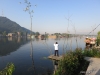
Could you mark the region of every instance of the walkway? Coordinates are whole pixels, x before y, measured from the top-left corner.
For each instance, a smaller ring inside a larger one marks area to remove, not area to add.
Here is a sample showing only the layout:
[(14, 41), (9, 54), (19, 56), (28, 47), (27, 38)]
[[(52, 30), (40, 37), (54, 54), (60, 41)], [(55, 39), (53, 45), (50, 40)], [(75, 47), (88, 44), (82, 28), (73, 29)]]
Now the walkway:
[(100, 58), (96, 58), (86, 57), (84, 58), (88, 61), (90, 61), (90, 63), (88, 67), (85, 75), (100, 75)]

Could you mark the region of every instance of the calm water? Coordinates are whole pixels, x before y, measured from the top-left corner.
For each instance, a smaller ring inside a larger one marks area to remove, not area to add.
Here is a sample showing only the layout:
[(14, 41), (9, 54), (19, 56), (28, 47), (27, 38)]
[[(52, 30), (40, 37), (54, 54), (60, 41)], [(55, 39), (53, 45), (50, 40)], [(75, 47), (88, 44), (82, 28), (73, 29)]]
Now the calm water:
[[(47, 75), (48, 72), (50, 72), (50, 73), (54, 71), (54, 61), (53, 61), (49, 59), (47, 59), (48, 56), (54, 53), (54, 48), (53, 43), (57, 41), (59, 45), (59, 52), (60, 56), (63, 52), (67, 52), (66, 51), (71, 49), (72, 48), (74, 50), (77, 46), (75, 39), (75, 37), (71, 37), (73, 38), (68, 38), (65, 42), (65, 46), (64, 43), (65, 38), (64, 40), (64, 38), (52, 39), (43, 40), (39, 39), (34, 39), (32, 40), (33, 46), (33, 50), (31, 50), (31, 46), (30, 39), (22, 38), (24, 39), (17, 38), (19, 39), (15, 38), (16, 39), (12, 38), (0, 38), (0, 70), (1, 70), (5, 67), (7, 63), (11, 62), (14, 63), (15, 67), (15, 70), (13, 75)], [(83, 49), (85, 48), (84, 37), (77, 37), (78, 41), (78, 47), (81, 47)], [(65, 50), (63, 50), (63, 47), (67, 49)], [(71, 45), (71, 39), (72, 41), (72, 47)]]

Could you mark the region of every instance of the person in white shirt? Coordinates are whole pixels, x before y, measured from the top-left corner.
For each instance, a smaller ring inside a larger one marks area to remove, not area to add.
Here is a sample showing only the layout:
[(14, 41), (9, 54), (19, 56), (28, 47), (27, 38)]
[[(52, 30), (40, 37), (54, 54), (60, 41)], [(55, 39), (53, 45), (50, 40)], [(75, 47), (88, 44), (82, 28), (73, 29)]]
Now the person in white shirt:
[(57, 56), (59, 56), (58, 51), (58, 42), (56, 42), (55, 44), (54, 42), (55, 52), (55, 57), (56, 55), (57, 53)]

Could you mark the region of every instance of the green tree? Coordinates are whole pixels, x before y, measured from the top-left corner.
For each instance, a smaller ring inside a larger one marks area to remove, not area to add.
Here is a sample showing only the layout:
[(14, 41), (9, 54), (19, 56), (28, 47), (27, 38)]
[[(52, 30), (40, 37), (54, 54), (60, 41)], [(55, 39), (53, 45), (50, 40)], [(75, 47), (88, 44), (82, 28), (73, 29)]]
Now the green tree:
[(97, 34), (97, 39), (100, 39), (100, 30)]
[(35, 35), (35, 32), (32, 32), (32, 35)]
[(59, 33), (53, 33), (58, 37), (59, 35)]
[(96, 41), (98, 47), (100, 44), (100, 30), (97, 34), (97, 40)]
[(37, 36), (41, 34), (38, 32), (35, 33), (36, 37)]
[(21, 35), (22, 37), (24, 33), (23, 32), (19, 32), (21, 33)]
[(18, 33), (16, 32), (14, 32), (15, 36), (18, 36)]
[(2, 35), (5, 36), (6, 36), (6, 31), (2, 32)]

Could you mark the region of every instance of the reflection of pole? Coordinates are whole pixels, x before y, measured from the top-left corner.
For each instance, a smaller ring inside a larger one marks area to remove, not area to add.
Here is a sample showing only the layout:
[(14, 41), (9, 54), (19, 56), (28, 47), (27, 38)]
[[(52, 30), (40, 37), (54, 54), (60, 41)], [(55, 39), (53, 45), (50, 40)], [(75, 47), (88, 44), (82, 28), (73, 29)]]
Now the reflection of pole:
[(32, 38), (31, 41), (31, 59), (33, 56), (33, 47)]
[(32, 67), (29, 68), (29, 70), (32, 69), (34, 70), (34, 73), (36, 73), (35, 70), (34, 62), (33, 55), (33, 47), (32, 38), (31, 40), (31, 56), (30, 54), (32, 61)]

